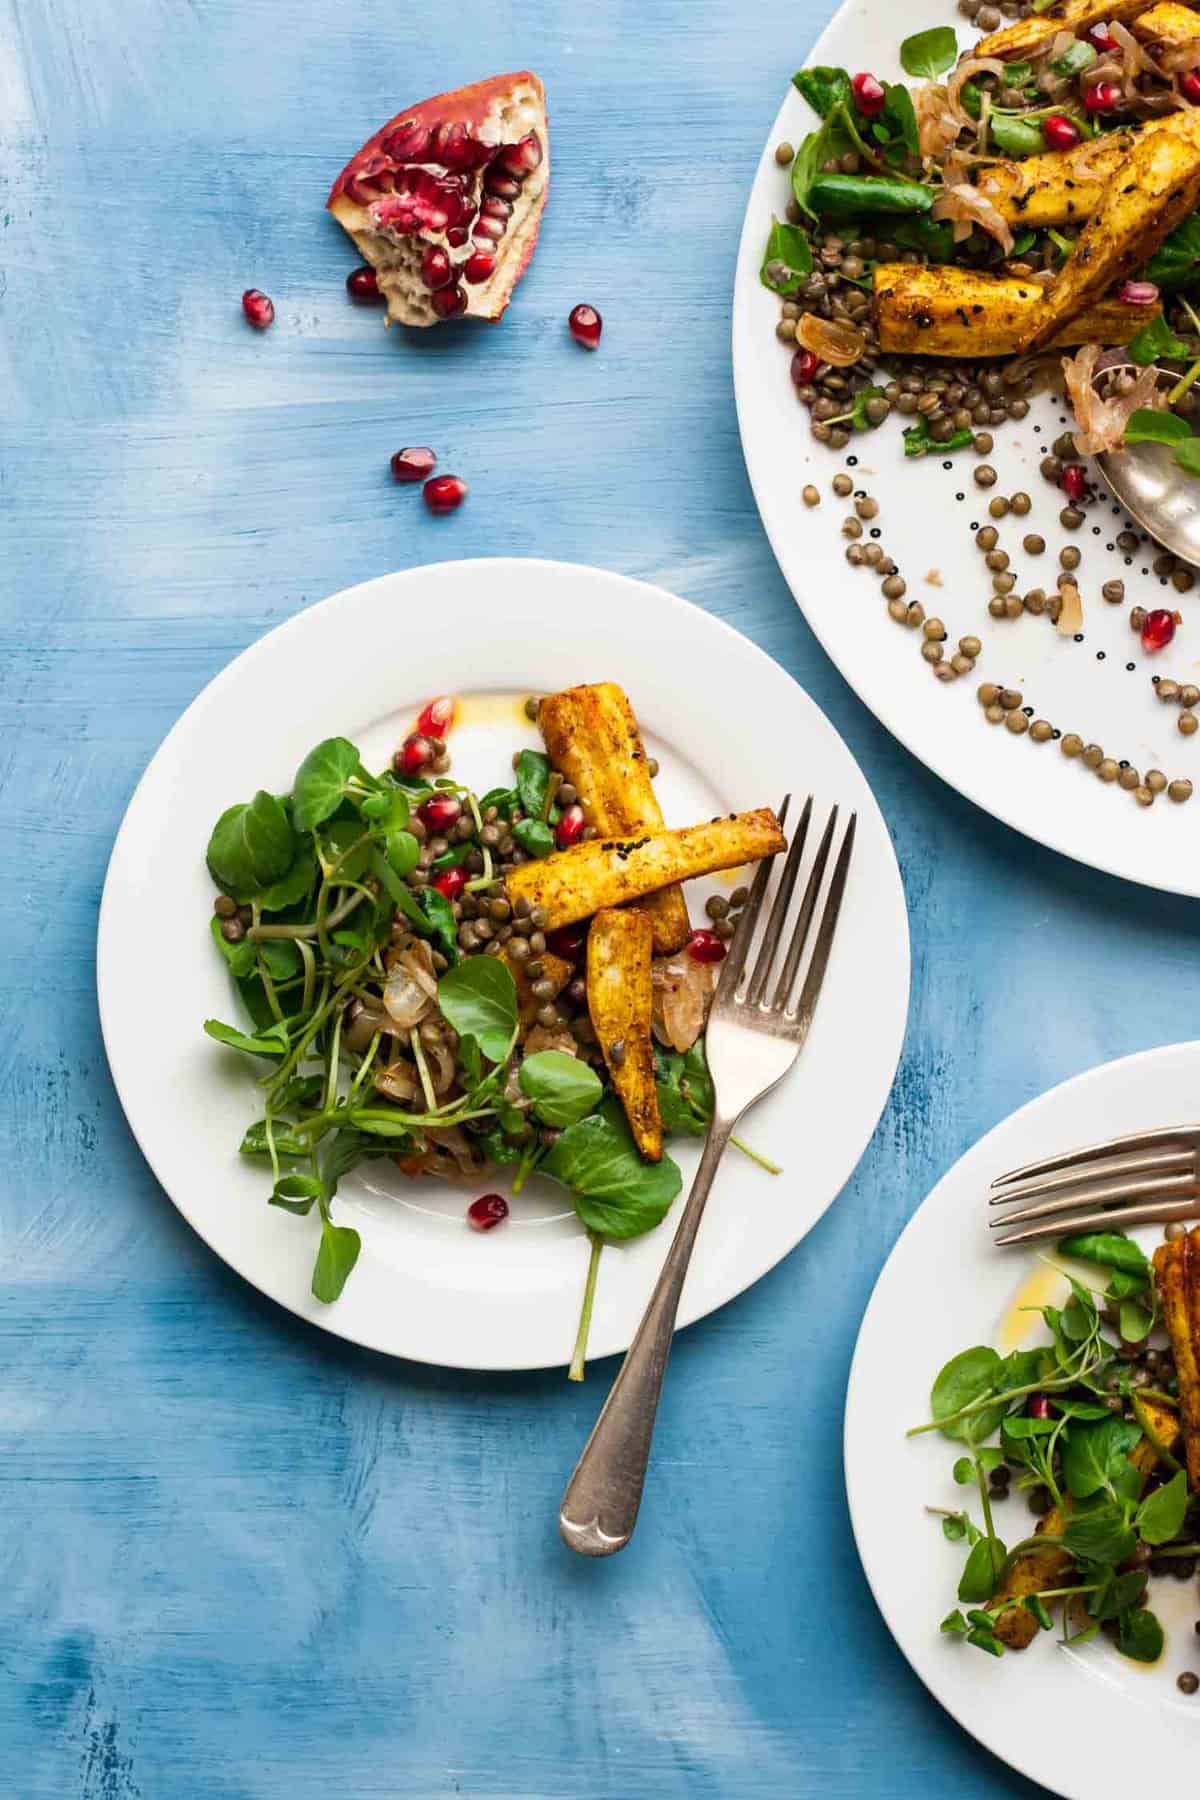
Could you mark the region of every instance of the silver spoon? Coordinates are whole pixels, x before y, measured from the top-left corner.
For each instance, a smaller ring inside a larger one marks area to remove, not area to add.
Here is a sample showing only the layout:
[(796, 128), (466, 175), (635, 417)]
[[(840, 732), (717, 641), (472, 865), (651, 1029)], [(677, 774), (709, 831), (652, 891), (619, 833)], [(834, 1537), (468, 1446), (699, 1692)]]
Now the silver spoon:
[[(1167, 550), (1188, 564), (1200, 567), (1200, 481), (1186, 473), (1175, 461), (1171, 444), (1148, 442), (1124, 449), (1105, 452), (1096, 459), (1101, 475), (1114, 496), (1134, 521)], [(1178, 380), (1169, 370), (1158, 371), (1165, 379)]]

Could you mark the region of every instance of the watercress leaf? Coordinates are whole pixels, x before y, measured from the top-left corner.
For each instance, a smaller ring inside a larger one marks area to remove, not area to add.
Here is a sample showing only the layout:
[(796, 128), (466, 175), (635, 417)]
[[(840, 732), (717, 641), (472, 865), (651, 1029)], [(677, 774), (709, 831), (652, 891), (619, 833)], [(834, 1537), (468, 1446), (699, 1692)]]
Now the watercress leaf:
[[(1163, 314), (1159, 314), (1132, 336), (1127, 351), (1132, 361), (1142, 366), (1147, 366), (1165, 358), (1181, 358), (1187, 355), (1187, 346), (1177, 338)], [(1131, 421), (1140, 417), (1141, 413), (1151, 409), (1139, 409), (1131, 417)], [(1156, 418), (1173, 417), (1162, 413), (1155, 413)]]
[(1150, 1265), (1142, 1249), (1134, 1240), (1120, 1232), (1097, 1232), (1079, 1234), (1061, 1239), (1057, 1244), (1058, 1254), (1096, 1263), (1102, 1266), (1140, 1274), (1148, 1277)]
[(969, 1631), (966, 1642), (970, 1645), (998, 1658), (1004, 1654), (1005, 1649), (993, 1631), (986, 1631), (976, 1628)]
[(313, 1272), (311, 1291), (316, 1299), (327, 1304), (333, 1303), (340, 1297), (347, 1279), (356, 1264), (361, 1248), (361, 1237), (353, 1228), (334, 1225), (330, 1220), (323, 1218), (321, 1239)]
[(1022, 257), (1033, 248), (1037, 240), (1037, 233), (1032, 230), (1027, 230), (1017, 234), (1014, 239), (1010, 257)]
[(449, 868), (459, 866), (465, 862), (472, 853), (475, 847), (472, 843), (460, 843), (436, 856), (429, 866), (435, 874)]
[(852, 88), (849, 74), (845, 69), (831, 66), (817, 66), (801, 70), (792, 77), (793, 84), (819, 115), (825, 119), (837, 105), (850, 105), (852, 98)]
[(881, 420), (872, 420), (867, 409), (869, 400), (884, 397), (884, 390), (877, 386), (869, 386), (858, 391), (854, 398), (849, 415), (849, 421), (853, 430), (871, 430), (876, 429)]
[[(452, 964), (459, 962), (459, 952), (457, 942), (457, 926), (451, 902), (435, 888), (425, 887), (418, 891), (418, 904), (428, 920), (431, 928), (431, 941), (436, 944)], [(497, 960), (488, 957), (489, 962)]]
[(224, 891), (247, 895), (280, 879), (289, 871), (295, 852), (295, 835), (285, 807), (278, 797), (259, 789), (251, 802), (234, 805), (223, 812), (213, 829), (206, 853), (209, 869)]
[[(1021, 1442), (1037, 1436), (1048, 1436), (1057, 1429), (1057, 1420), (1053, 1418), (1036, 1418), (1025, 1415), (1018, 1414), (1004, 1419), (1002, 1426), (1002, 1438), (1007, 1443)], [(1106, 1416), (1107, 1409), (1103, 1409)]]
[(707, 1121), (712, 1119), (715, 1102), (715, 1091), (707, 1063), (705, 1041), (701, 1035), (684, 1055), (681, 1088), (684, 1098)]
[(957, 1596), (960, 1601), (968, 1603), (983, 1603), (991, 1598), (1002, 1574), (1007, 1554), (1004, 1544), (997, 1537), (983, 1536), (977, 1541), (970, 1550), (958, 1587)]
[(388, 811), (390, 802), (387, 795), (381, 792), (367, 794), (359, 803), (359, 809), (363, 817), (373, 823), (377, 823), (384, 818)]
[(902, 83), (892, 83), (885, 86), (885, 102), (880, 119), (889, 126), (906, 150), (913, 155), (919, 154), (918, 128), (914, 106), (909, 90)]
[[(390, 831), (384, 841), (384, 850), (387, 862), (395, 874), (401, 878), (407, 877), (418, 864), (420, 852), (418, 839), (405, 829)], [(461, 846), (465, 852), (469, 847)]]
[(955, 1483), (961, 1485), (968, 1485), (975, 1482), (975, 1465), (972, 1459), (964, 1456), (956, 1460), (953, 1466), (952, 1472)]
[(1115, 1302), (1145, 1293), (1149, 1285), (1149, 1277), (1120, 1270), (1112, 1271), (1110, 1282), (1103, 1295), (1107, 1302)]
[(1195, 476), (1200, 475), (1200, 439), (1192, 437), (1177, 444), (1174, 451), (1174, 461), (1189, 474)]
[[(325, 1137), (319, 1152), (320, 1171), (328, 1199), (333, 1197), (340, 1181), (364, 1156), (379, 1154), (384, 1147), (373, 1144), (357, 1130), (342, 1128)], [(394, 1154), (390, 1145), (386, 1147), (386, 1154)]]
[(591, 1068), (566, 1052), (550, 1050), (527, 1056), (521, 1064), (517, 1078), (522, 1091), (533, 1103), (538, 1117), (547, 1126), (563, 1128), (573, 1125), (593, 1111), (603, 1097), (603, 1084)]
[(515, 782), (520, 808), (529, 819), (541, 819), (551, 772), (550, 758), (542, 752), (525, 749), (519, 753), (516, 767)]
[(951, 1514), (944, 1517), (941, 1522), (943, 1533), (947, 1540), (952, 1542), (961, 1541), (968, 1536), (966, 1514)]
[(314, 1074), (307, 1076), (292, 1076), (276, 1097), (275, 1104), (278, 1109), (305, 1108), (315, 1106), (322, 1096), (325, 1084), (323, 1076)]
[(529, 856), (535, 859), (541, 859), (549, 855), (555, 848), (554, 835), (548, 824), (538, 819), (522, 818), (512, 828), (512, 835), (517, 844)]
[(901, 66), (911, 76), (933, 79), (953, 66), (958, 56), (956, 34), (950, 26), (934, 26), (903, 39), (899, 51)]
[(286, 873), (279, 879), (249, 894), (237, 896), (243, 899), (253, 899), (263, 913), (282, 912), (307, 900), (315, 884), (317, 873), (317, 862), (311, 839), (298, 840), (294, 858)]
[(210, 921), (211, 935), (235, 978), (245, 977), (253, 971), (256, 965), (256, 951), (254, 943), (244, 937), (235, 943), (227, 942), (221, 931), (222, 922), (215, 914)]
[(1110, 1415), (1091, 1424), (1081, 1423), (1074, 1427), (1065, 1440), (1063, 1451), (1063, 1475), (1069, 1492), (1075, 1500), (1084, 1499), (1108, 1487), (1142, 1434), (1135, 1422)]
[(1074, 1555), (1088, 1561), (1115, 1565), (1125, 1560), (1136, 1549), (1136, 1536), (1126, 1521), (1124, 1508), (1118, 1504), (1106, 1502), (1085, 1512), (1074, 1514), (1067, 1523), (1063, 1535), (1064, 1546)]
[(956, 429), (943, 443), (932, 438), (927, 420), (922, 416), (915, 425), (902, 431), (905, 457), (920, 457), (930, 452), (949, 454), (970, 446), (973, 441), (973, 432), (967, 428)]
[(1027, 1611), (1036, 1619), (1040, 1628), (1047, 1631), (1053, 1629), (1053, 1620), (1043, 1600), (1036, 1593), (1024, 1597), (1022, 1604)]
[(335, 737), (323, 741), (311, 750), (300, 765), (293, 787), (293, 817), (297, 830), (311, 830), (332, 816), (344, 798), (349, 781), (359, 769), (360, 759), (358, 749), (344, 737)]
[(1145, 1542), (1152, 1545), (1164, 1544), (1177, 1537), (1182, 1529), (1188, 1506), (1187, 1474), (1181, 1469), (1142, 1502), (1135, 1517), (1135, 1527)]
[(325, 1196), (324, 1184), (315, 1177), (298, 1174), (283, 1176), (276, 1182), (269, 1199), (270, 1204), (302, 1216), (307, 1215), (317, 1201)]
[[(931, 1418), (936, 1421), (945, 1421), (966, 1406), (995, 1392), (1002, 1362), (996, 1351), (988, 1346), (976, 1346), (960, 1353), (946, 1364), (936, 1378), (931, 1391)], [(1007, 1408), (1002, 1402), (998, 1408), (985, 1408), (963, 1420), (941, 1423), (942, 1434), (950, 1438), (978, 1442), (984, 1440), (997, 1428)]]
[(811, 218), (817, 218), (811, 204), (811, 191), (813, 182), (825, 163), (835, 154), (834, 132), (832, 122), (827, 120), (818, 131), (809, 134), (802, 142), (793, 161), (791, 173), (792, 195), (798, 206)]
[(1139, 1343), (1148, 1336), (1154, 1324), (1154, 1318), (1151, 1312), (1134, 1300), (1128, 1299), (1120, 1302), (1119, 1313), (1119, 1329), (1121, 1337), (1127, 1343)]
[(1193, 285), (1200, 277), (1200, 215), (1193, 213), (1166, 238), (1142, 272), (1144, 278), (1162, 287), (1181, 288)]
[(1054, 1365), (1053, 1355), (1047, 1346), (1041, 1346), (1028, 1350), (1015, 1350), (1005, 1357), (996, 1384), (1003, 1389), (1029, 1386), (1038, 1381), (1049, 1377)]
[(960, 1610), (955, 1609), (942, 1620), (939, 1628), (940, 1632), (947, 1634), (965, 1636), (969, 1628)]
[(214, 1019), (204, 1021), (204, 1030), (208, 1035), (226, 1046), (250, 1055), (276, 1057), (284, 1056), (288, 1049), (287, 1027), (281, 1022), (276, 1022), (273, 1026), (254, 1035), (247, 1034), (234, 1027)]
[(510, 787), (497, 787), (487, 791), (477, 802), (482, 816), (493, 806), (501, 813), (507, 815), (517, 803), (516, 790)]
[(483, 1074), (480, 1049), (477, 1040), (469, 1033), (460, 1038), (458, 1058), (468, 1089), (476, 1088), (483, 1080)]
[(464, 960), (443, 975), (438, 984), (438, 1003), (443, 1015), (460, 1036), (469, 1034), (475, 1038), (484, 1056), (494, 1063), (502, 1063), (508, 1058), (516, 1034), (518, 1018), (516, 985), (511, 972), (498, 958), (480, 956)]
[(1046, 145), (1040, 124), (1022, 117), (997, 112), (991, 115), (989, 120), (991, 136), (996, 148), (1008, 156), (1021, 158), (1044, 152)]
[(1097, 1592), (1088, 1598), (1087, 1609), (1090, 1616), (1100, 1622), (1115, 1618), (1122, 1612), (1138, 1604), (1144, 1593), (1147, 1585), (1146, 1571), (1137, 1570), (1119, 1573), (1114, 1570), (1108, 1572)]
[[(273, 1120), (273, 1139), (277, 1157), (292, 1158), (307, 1156), (309, 1147), (307, 1141), (295, 1135), (285, 1121)], [(267, 1131), (267, 1120), (255, 1121), (246, 1131), (239, 1147), (239, 1154), (244, 1156), (267, 1157), (270, 1153)]]
[(268, 974), (275, 983), (284, 982), (302, 972), (302, 956), (294, 940), (265, 940), (257, 945), (258, 955), (266, 966)]
[(1122, 1654), (1140, 1663), (1152, 1663), (1158, 1660), (1164, 1648), (1164, 1634), (1160, 1622), (1149, 1609), (1134, 1607), (1118, 1616), (1118, 1647)]
[(779, 295), (795, 294), (813, 266), (812, 254), (807, 237), (801, 227), (781, 221), (773, 217), (760, 270), (761, 283)]
[(1064, 79), (1072, 79), (1096, 62), (1098, 53), (1094, 46), (1082, 38), (1075, 38), (1067, 47), (1063, 54), (1051, 63), (1050, 67), (1055, 74)]
[(539, 1165), (539, 1170), (571, 1191), (578, 1216), (587, 1228), (605, 1237), (628, 1239), (658, 1226), (680, 1191), (683, 1179), (677, 1165), (666, 1155), (659, 1164), (642, 1163), (620, 1109), (610, 1100), (595, 1112), (565, 1129)]
[(708, 1123), (692, 1107), (682, 1088), (684, 1061), (679, 1053), (667, 1051), (656, 1044), (654, 1048), (657, 1101), (664, 1132), (667, 1136), (680, 1135), (704, 1136)]

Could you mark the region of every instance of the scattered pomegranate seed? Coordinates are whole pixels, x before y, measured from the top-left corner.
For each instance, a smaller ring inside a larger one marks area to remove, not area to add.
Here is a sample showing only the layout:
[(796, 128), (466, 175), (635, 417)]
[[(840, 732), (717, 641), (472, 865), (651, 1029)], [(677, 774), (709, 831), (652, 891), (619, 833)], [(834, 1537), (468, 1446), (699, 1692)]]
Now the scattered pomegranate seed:
[(458, 702), (453, 696), (445, 695), (433, 699), (423, 708), (416, 723), (415, 730), (432, 738), (445, 738), (454, 725)]
[(1027, 1405), (1027, 1416), (1036, 1419), (1048, 1419), (1055, 1416), (1055, 1410), (1048, 1396), (1044, 1395), (1033, 1395)]
[(462, 814), (462, 803), (450, 794), (438, 794), (423, 803), (417, 810), (417, 814), (428, 831), (440, 834), (457, 824)]
[(574, 963), (579, 959), (586, 941), (586, 930), (579, 926), (570, 926), (557, 929), (547, 934), (547, 948), (553, 954), (567, 961)]
[(475, 251), (468, 259), (462, 270), (463, 277), (470, 284), (479, 284), (490, 278), (495, 268), (495, 256), (489, 252)]
[(1084, 107), (1090, 112), (1102, 112), (1110, 110), (1118, 104), (1121, 98), (1120, 90), (1113, 82), (1104, 80), (1085, 90), (1082, 97)]
[(346, 288), (352, 300), (364, 304), (376, 302), (380, 297), (376, 272), (370, 265), (363, 265), (350, 272), (346, 279)]
[(586, 822), (582, 807), (575, 803), (565, 809), (555, 829), (555, 842), (558, 850), (564, 850), (579, 841), (585, 828)]
[(1156, 305), (1159, 297), (1159, 290), (1155, 284), (1149, 281), (1127, 280), (1118, 285), (1113, 297), (1126, 304), (1144, 306)]
[(807, 349), (799, 349), (792, 357), (790, 370), (792, 382), (798, 386), (808, 384), (814, 381), (819, 367), (819, 359), (815, 353)]
[(1164, 648), (1173, 640), (1176, 630), (1176, 619), (1173, 613), (1165, 609), (1155, 609), (1147, 613), (1141, 632), (1141, 641), (1144, 651), (1155, 652)]
[(1086, 498), (1087, 490), (1086, 472), (1084, 466), (1078, 463), (1072, 463), (1065, 466), (1062, 472), (1062, 488), (1069, 499), (1073, 502), (1078, 503)]
[(440, 515), (448, 514), (460, 507), (468, 492), (467, 484), (460, 478), (450, 474), (435, 477), (425, 483), (423, 491), (425, 501), (431, 512)]
[(453, 281), (453, 268), (447, 251), (439, 246), (430, 246), (424, 253), (421, 266), (421, 277), (427, 287), (436, 290), (447, 287)]
[(1179, 89), (1184, 98), (1193, 104), (1200, 103), (1200, 70), (1192, 69), (1180, 75), (1179, 80)]
[(415, 732), (408, 735), (393, 756), (393, 767), (396, 773), (411, 776), (419, 775), (434, 759), (434, 751), (429, 736)]
[(485, 1232), (493, 1229), (508, 1217), (509, 1207), (505, 1199), (499, 1194), (488, 1194), (477, 1199), (468, 1207), (466, 1216), (469, 1226), (476, 1231)]
[(446, 235), (448, 244), (454, 248), (462, 248), (469, 240), (469, 231), (466, 225), (455, 225), (448, 229)]
[(1048, 117), (1042, 121), (1042, 133), (1047, 146), (1052, 149), (1065, 150), (1073, 147), (1081, 141), (1081, 133), (1077, 124), (1066, 115), (1056, 114)]
[(433, 293), (432, 298), (433, 310), (442, 318), (453, 317), (465, 311), (468, 303), (466, 294), (460, 286), (455, 284), (442, 287)]
[(883, 86), (874, 75), (868, 72), (860, 72), (853, 77), (851, 84), (855, 105), (864, 116), (873, 117), (881, 113), (886, 103), (886, 92)]
[(437, 455), (430, 447), (404, 447), (393, 454), (390, 460), (391, 473), (398, 483), (407, 484), (427, 480), (437, 463)]
[(692, 932), (687, 945), (687, 952), (692, 959), (703, 964), (711, 964), (723, 960), (727, 953), (727, 945), (715, 932), (707, 929), (697, 929)]
[(1117, 41), (1109, 33), (1105, 31), (1102, 24), (1095, 24), (1088, 29), (1084, 35), (1089, 43), (1101, 54), (1106, 54), (1117, 51), (1119, 47)]
[(433, 887), (448, 900), (452, 902), (459, 898), (467, 882), (467, 874), (461, 865), (453, 865), (435, 874), (432, 883)]
[(249, 289), (244, 292), (242, 298), (242, 309), (247, 320), (255, 329), (265, 330), (274, 322), (275, 310), (272, 300), (259, 289)]
[(595, 308), (585, 303), (581, 303), (573, 308), (568, 317), (568, 325), (572, 336), (576, 342), (586, 349), (593, 350), (598, 348), (602, 331), (602, 317)]

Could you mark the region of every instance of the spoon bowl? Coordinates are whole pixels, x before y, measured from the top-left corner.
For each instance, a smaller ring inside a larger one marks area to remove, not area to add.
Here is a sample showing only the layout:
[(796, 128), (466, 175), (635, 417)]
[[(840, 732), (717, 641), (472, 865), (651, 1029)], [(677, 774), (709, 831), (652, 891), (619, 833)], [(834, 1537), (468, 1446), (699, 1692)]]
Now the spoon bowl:
[[(1200, 566), (1200, 482), (1177, 465), (1171, 444), (1147, 442), (1101, 454), (1096, 460), (1101, 474), (1113, 495), (1131, 518), (1166, 550), (1191, 566)], [(1168, 379), (1177, 380), (1169, 371), (1160, 372)]]

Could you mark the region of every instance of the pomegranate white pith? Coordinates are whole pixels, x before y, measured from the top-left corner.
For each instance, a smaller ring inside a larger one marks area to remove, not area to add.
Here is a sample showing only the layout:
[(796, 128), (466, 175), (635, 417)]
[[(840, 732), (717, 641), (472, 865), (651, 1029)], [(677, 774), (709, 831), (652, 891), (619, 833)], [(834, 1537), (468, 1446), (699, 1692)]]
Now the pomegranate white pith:
[(503, 314), (534, 249), (550, 178), (544, 90), (537, 76), (523, 72), (502, 76), (427, 100), (398, 114), (361, 148), (335, 183), (327, 205), (376, 273), (379, 290), (387, 301), (388, 321), (423, 327), (460, 315), (496, 320)]

